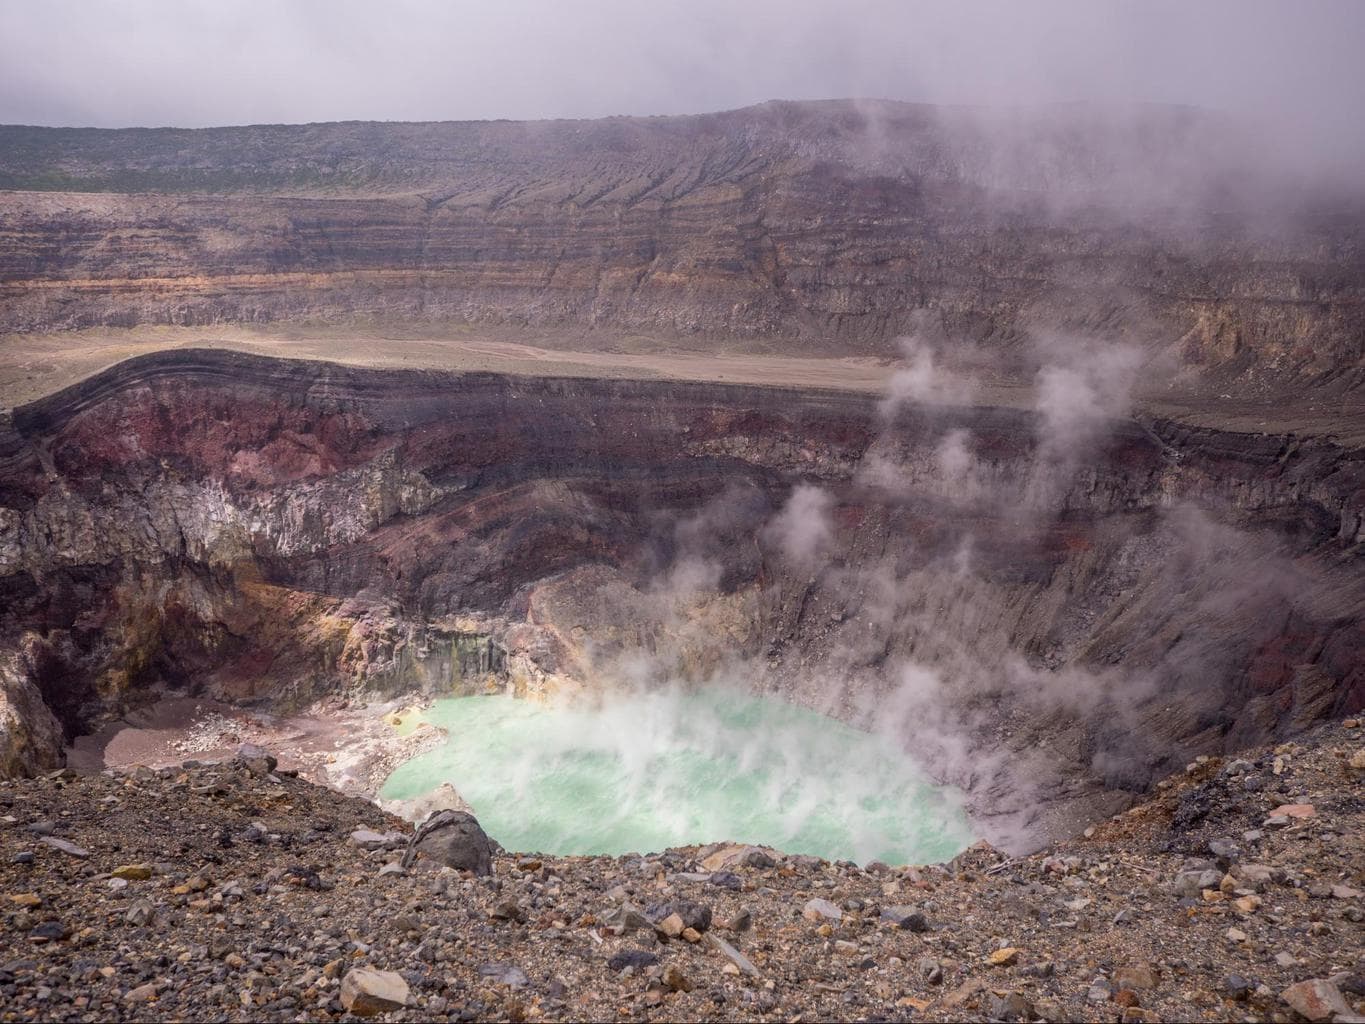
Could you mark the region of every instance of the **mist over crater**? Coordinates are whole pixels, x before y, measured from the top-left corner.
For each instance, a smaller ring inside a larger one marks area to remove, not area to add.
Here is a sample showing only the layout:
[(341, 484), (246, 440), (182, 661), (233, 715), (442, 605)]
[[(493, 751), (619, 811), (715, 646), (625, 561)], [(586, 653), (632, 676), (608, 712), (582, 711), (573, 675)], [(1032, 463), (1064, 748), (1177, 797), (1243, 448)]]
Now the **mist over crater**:
[(196, 349), (141, 357), (13, 414), (6, 439), (5, 571), (8, 626), (19, 639), (4, 663), (8, 688), (36, 712), (9, 733), (12, 770), (57, 761), (64, 741), (160, 694), (198, 694), (288, 711), (336, 691), (390, 697), (500, 692), (551, 702), (610, 702), (620, 696), (723, 686), (826, 713), (902, 751), (930, 781), (958, 790), (974, 831), (1008, 848), (1028, 848), (1127, 804), (1156, 776), (1196, 754), (1275, 738), (1358, 704), (1361, 581), (1342, 552), (1359, 541), (1359, 463), (1333, 442), (1237, 435), (1146, 416), (1114, 417), (1114, 376), (1076, 347), (1039, 367), (1034, 409), (970, 405), (971, 378), (941, 384), (951, 403), (930, 402), (943, 369), (923, 355), (935, 342), (915, 338), (889, 396), (808, 388), (368, 370)]

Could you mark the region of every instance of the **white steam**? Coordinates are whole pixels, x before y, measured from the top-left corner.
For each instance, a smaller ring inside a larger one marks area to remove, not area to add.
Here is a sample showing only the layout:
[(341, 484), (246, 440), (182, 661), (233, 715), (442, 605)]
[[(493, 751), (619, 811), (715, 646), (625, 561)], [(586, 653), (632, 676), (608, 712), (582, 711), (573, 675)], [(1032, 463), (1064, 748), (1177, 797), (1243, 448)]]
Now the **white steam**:
[(823, 488), (808, 484), (800, 484), (794, 488), (785, 505), (765, 530), (766, 537), (778, 546), (784, 558), (796, 568), (810, 570), (828, 553), (833, 537), (831, 514), (833, 499)]
[(940, 406), (963, 405), (971, 402), (977, 390), (975, 383), (943, 366), (933, 342), (921, 334), (897, 339), (906, 364), (895, 371), (888, 384), (888, 391), (880, 406), (883, 417), (891, 418), (904, 406)]

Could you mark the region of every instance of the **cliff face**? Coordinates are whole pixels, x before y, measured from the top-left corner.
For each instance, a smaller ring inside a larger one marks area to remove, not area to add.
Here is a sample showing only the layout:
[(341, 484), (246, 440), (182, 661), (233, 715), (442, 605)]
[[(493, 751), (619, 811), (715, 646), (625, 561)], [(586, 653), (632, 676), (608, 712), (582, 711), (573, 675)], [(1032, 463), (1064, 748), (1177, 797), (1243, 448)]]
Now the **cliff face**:
[(1310, 204), (1227, 126), (1189, 112), (1156, 109), (1105, 114), (1081, 109), (987, 114), (898, 103), (777, 104), (700, 117), (537, 123), (276, 126), (195, 131), (0, 128), (0, 254), (0, 330), (367, 317), (563, 327), (611, 342), (624, 334), (741, 339), (759, 347), (882, 354), (927, 315), (957, 337), (978, 340), (1005, 369), (1029, 332), (1074, 331), (1137, 342), (1183, 366), (1269, 380), (1358, 373), (1362, 356), (1362, 205), (1354, 199), (1325, 196)]
[[(1365, 703), (1365, 594), (1357, 564), (1365, 497), (1362, 455), (1325, 441), (1231, 435), (1163, 422), (1112, 424), (1081, 457), (1048, 463), (1033, 414), (999, 409), (916, 409), (888, 419), (870, 396), (736, 386), (369, 371), (191, 350), (140, 358), (14, 413), (0, 440), (0, 584), (7, 692), (18, 705), (38, 693), (69, 734), (158, 691), (190, 691), (287, 707), (339, 688), (479, 688), (488, 678), (527, 691), (600, 685), (643, 651), (655, 675), (697, 679), (723, 671), (856, 720), (866, 708), (906, 701), (906, 668), (935, 676), (934, 705), (956, 709), (940, 726), (972, 746), (1021, 757), (1048, 736), (1046, 800), (1142, 787), (1152, 771), (1191, 754), (1279, 736)], [(805, 481), (827, 496), (828, 543), (813, 562), (787, 551), (779, 523), (794, 486)], [(10, 767), (36, 768), (60, 756), (50, 727), (10, 728)], [(1003, 774), (975, 780), (982, 808), (1011, 810)], [(957, 437), (973, 457), (971, 472), (944, 473), (944, 439)]]

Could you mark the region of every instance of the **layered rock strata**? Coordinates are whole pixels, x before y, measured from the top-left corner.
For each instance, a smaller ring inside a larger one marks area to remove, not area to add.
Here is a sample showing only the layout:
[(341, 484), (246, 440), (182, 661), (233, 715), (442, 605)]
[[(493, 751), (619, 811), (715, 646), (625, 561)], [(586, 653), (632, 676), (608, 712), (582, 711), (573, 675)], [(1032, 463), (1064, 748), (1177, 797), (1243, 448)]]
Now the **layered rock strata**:
[(612, 347), (641, 335), (692, 345), (713, 338), (772, 350), (888, 354), (896, 336), (930, 321), (981, 345), (1000, 368), (1023, 356), (1029, 337), (1061, 331), (1123, 339), (1163, 354), (1175, 368), (1257, 382), (1361, 380), (1363, 205), (1356, 196), (1273, 172), (1261, 146), (1214, 117), (1164, 108), (1106, 111), (1072, 108), (998, 113), (889, 103), (775, 103), (706, 116), (547, 123), (344, 124), (179, 131), (0, 128), (0, 269), (0, 331), (44, 331), (74, 327), (370, 319), (463, 325), (531, 325), (572, 330), (582, 345)]

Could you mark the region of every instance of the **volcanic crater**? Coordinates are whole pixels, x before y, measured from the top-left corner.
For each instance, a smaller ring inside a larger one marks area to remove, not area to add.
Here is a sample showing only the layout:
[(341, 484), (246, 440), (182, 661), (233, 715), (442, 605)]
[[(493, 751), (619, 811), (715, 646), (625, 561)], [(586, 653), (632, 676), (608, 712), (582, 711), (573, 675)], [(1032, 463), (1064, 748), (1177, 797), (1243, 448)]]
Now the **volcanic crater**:
[[(7, 415), (0, 441), (6, 697), (5, 771), (27, 773), (62, 764), (63, 746), (114, 718), (166, 696), (199, 696), (285, 714), (337, 693), (358, 700), (500, 691), (539, 699), (593, 699), (624, 685), (728, 681), (894, 734), (937, 779), (964, 790), (977, 831), (1005, 847), (1030, 847), (1126, 806), (1156, 778), (1197, 754), (1230, 751), (1282, 737), (1362, 706), (1362, 582), (1351, 553), (1360, 540), (1365, 469), (1358, 452), (1327, 439), (1237, 434), (1145, 415), (1095, 421), (1059, 456), (1048, 416), (1029, 408), (916, 402), (835, 389), (355, 368), (192, 348), (138, 357)], [(802, 527), (801, 493), (818, 497)]]
[(380, 743), (365, 765), (322, 757), (339, 733), (372, 739), (360, 707), (403, 713), (428, 698), (494, 692), (591, 706), (614, 693), (723, 686), (808, 707), (890, 740), (964, 799), (976, 833), (1009, 850), (1030, 848), (1115, 813), (1189, 758), (1280, 740), (1365, 706), (1365, 461), (1362, 457), (1361, 197), (1339, 184), (1310, 189), (1219, 117), (1179, 108), (988, 110), (867, 101), (773, 103), (706, 116), (533, 123), (351, 124), (111, 131), (0, 127), (0, 359), (0, 687), (0, 774), (29, 775), (72, 761), (101, 767), (117, 722), (169, 723), (167, 706), (248, 710), (293, 729), (322, 781), (371, 796), (394, 764), (432, 739)]

